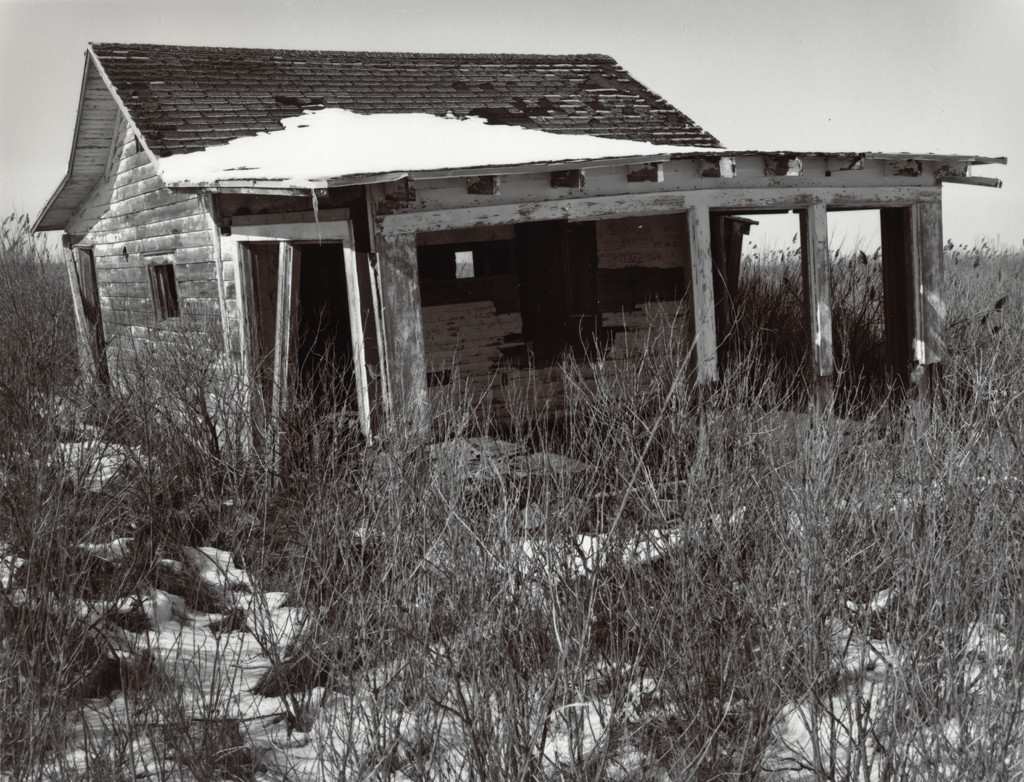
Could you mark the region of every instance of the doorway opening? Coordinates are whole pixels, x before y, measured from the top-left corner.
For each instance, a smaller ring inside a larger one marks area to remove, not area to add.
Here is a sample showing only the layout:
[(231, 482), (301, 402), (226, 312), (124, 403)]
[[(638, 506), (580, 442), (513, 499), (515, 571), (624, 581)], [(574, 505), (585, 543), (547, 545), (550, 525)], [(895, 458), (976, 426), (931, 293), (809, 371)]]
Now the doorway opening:
[(343, 244), (301, 244), (296, 246), (298, 258), (298, 291), (294, 333), (296, 382), (300, 391), (336, 410), (355, 409), (356, 395), (351, 323)]

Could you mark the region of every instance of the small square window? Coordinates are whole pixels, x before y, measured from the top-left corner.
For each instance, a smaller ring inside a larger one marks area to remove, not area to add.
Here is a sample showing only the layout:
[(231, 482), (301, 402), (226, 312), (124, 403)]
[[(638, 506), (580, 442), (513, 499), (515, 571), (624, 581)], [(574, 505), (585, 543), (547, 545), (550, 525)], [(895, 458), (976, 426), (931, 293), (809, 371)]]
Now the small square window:
[(171, 318), (178, 317), (180, 313), (178, 292), (173, 264), (158, 264), (149, 267), (149, 272), (154, 311), (157, 322)]

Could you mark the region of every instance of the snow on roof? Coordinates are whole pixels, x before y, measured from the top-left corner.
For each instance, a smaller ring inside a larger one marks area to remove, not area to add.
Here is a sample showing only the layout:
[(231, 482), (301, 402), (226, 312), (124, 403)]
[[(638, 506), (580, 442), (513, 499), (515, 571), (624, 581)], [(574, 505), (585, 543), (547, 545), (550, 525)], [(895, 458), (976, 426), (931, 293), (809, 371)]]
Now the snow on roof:
[(662, 145), (647, 142), (548, 132), (512, 126), (486, 124), (483, 120), (446, 118), (417, 113), (393, 114), (359, 114), (339, 108), (326, 108), (283, 119), (281, 130), (240, 138), (199, 151), (160, 158), (159, 170), (167, 186), (199, 186), (228, 181), (248, 182), (269, 180), (295, 187), (318, 186), (327, 180), (382, 173), (428, 171), (677, 154), (719, 152), (705, 147)]

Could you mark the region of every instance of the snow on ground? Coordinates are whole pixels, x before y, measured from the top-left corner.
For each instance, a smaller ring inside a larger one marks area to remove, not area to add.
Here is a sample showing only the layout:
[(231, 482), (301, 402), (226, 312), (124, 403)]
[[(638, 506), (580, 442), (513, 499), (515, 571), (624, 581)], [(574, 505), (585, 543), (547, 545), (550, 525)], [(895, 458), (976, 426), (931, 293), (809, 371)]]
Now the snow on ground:
[(322, 186), (323, 180), (388, 172), (410, 172), (587, 160), (708, 151), (700, 147), (675, 146), (575, 134), (562, 134), (511, 126), (491, 125), (480, 119), (444, 118), (422, 113), (359, 114), (339, 108), (325, 108), (282, 120), (282, 130), (241, 138), (196, 152), (170, 156), (158, 161), (163, 180), (170, 186), (197, 185), (223, 180), (286, 180), (293, 186)]
[[(431, 769), (451, 769), (455, 778), (468, 768), (471, 738), (450, 708), (440, 724), (416, 725), (416, 717), (401, 709), (381, 714), (371, 682), (390, 680), (407, 661), (385, 661), (342, 693), (317, 688), (271, 697), (258, 694), (260, 681), (311, 619), (299, 607), (288, 606), (285, 592), (261, 592), (245, 570), (236, 566), (230, 552), (203, 546), (158, 559), (159, 567), (179, 575), (190, 573), (223, 597), (224, 615), (192, 610), (183, 597), (154, 587), (112, 603), (79, 600), (78, 616), (101, 631), (112, 652), (126, 665), (152, 658), (172, 680), (156, 710), (147, 716), (137, 713), (144, 698), (129, 686), (86, 704), (76, 724), (77, 746), (70, 758), (84, 767), (89, 743), (135, 735), (134, 766), (141, 775), (158, 775), (175, 763), (147, 729), (138, 730), (139, 719), (178, 720), (183, 731), (199, 726), (235, 725), (238, 739), (266, 771), (253, 779), (324, 780), (359, 774), (363, 757), (379, 739), (379, 720), (390, 721), (403, 746), (416, 747), (419, 735), (431, 735), (440, 758), (430, 759)], [(894, 590), (882, 590), (862, 604), (847, 601), (845, 618), (831, 618), (832, 657), (839, 667), (836, 685), (829, 692), (786, 703), (777, 715), (773, 744), (765, 754), (762, 779), (780, 782), (819, 778), (823, 761), (838, 777), (881, 779), (884, 749), (874, 732), (900, 673), (900, 649), (867, 635), (868, 620), (901, 598)], [(658, 684), (645, 677), (634, 684), (626, 705), (596, 694), (543, 715), (546, 739), (537, 749), (545, 768), (556, 774), (574, 759), (605, 752), (607, 778), (659, 778), (640, 749), (625, 739), (613, 747), (611, 725), (618, 720), (642, 722), (657, 708)], [(542, 579), (552, 568), (564, 574), (567, 567), (585, 578), (601, 567), (643, 565), (663, 556), (682, 542), (681, 521), (618, 542), (598, 533), (557, 540), (543, 534), (543, 510), (538, 525), (526, 518), (519, 566), (525, 576)], [(452, 469), (462, 476), (527, 471), (571, 474), (583, 466), (552, 454), (527, 454), (521, 448), (488, 438), (472, 438), (431, 446), (432, 469)], [(999, 627), (975, 623), (966, 635), (964, 654), (971, 660), (966, 685), (980, 698), (997, 691), (1013, 648)], [(90, 488), (102, 445), (86, 443), (66, 451), (66, 466)], [(120, 537), (107, 543), (81, 543), (80, 551), (115, 566), (125, 561), (134, 541)], [(23, 562), (0, 543), (0, 586), (15, 606), (20, 599), (11, 579)], [(105, 621), (111, 615), (139, 614), (146, 619), (138, 633)], [(959, 725), (950, 719), (945, 736), (924, 732), (921, 740), (956, 743)], [(287, 718), (303, 708), (305, 723), (299, 727)], [(742, 521), (742, 507), (729, 522)], [(717, 516), (710, 521), (717, 528), (724, 522)]]
[(98, 439), (91, 439), (86, 441), (59, 443), (53, 462), (61, 468), (75, 481), (89, 490), (94, 492), (98, 491), (129, 462), (139, 463), (141, 459), (139, 451), (116, 444), (108, 443)]

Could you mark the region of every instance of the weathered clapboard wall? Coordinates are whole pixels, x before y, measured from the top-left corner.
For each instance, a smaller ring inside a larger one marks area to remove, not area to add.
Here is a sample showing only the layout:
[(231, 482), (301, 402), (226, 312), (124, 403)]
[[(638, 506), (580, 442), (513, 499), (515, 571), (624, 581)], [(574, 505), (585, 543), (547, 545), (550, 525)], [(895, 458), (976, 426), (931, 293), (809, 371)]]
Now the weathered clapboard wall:
[[(529, 367), (529, 345), (524, 339), (518, 276), (512, 275), (441, 281), (421, 279), (423, 330), (429, 393), (433, 402), (463, 404), (467, 398), (499, 420), (506, 417), (512, 407), (557, 414), (562, 411), (566, 391), (564, 377), (553, 367)], [(624, 360), (628, 351), (640, 349), (661, 334), (677, 333), (683, 319), (676, 320), (684, 293), (683, 267), (686, 249), (685, 216), (668, 214), (647, 217), (600, 220), (595, 225), (597, 255), (596, 293), (604, 353), (601, 372), (615, 372), (612, 362)], [(459, 240), (513, 238), (514, 232), (507, 230), (498, 235), (443, 231), (439, 237), (421, 236), (420, 244)], [(581, 367), (583, 381), (593, 380), (592, 369), (584, 363)]]
[(685, 292), (684, 267), (686, 249), (685, 216), (668, 214), (596, 221), (598, 259), (597, 282), (598, 303), (603, 327), (611, 340), (606, 359), (617, 360), (624, 358), (628, 350), (640, 348), (666, 329), (671, 329)]
[[(159, 342), (174, 333), (184, 333), (193, 347), (222, 348), (222, 291), (215, 247), (216, 228), (203, 196), (167, 189), (153, 164), (122, 118), (115, 126), (110, 164), (73, 216), (66, 230), (76, 244), (93, 248), (104, 329), (110, 354), (124, 357), (133, 353), (140, 344)], [(148, 268), (155, 264), (173, 264), (179, 297), (180, 317), (158, 321), (155, 312)]]

